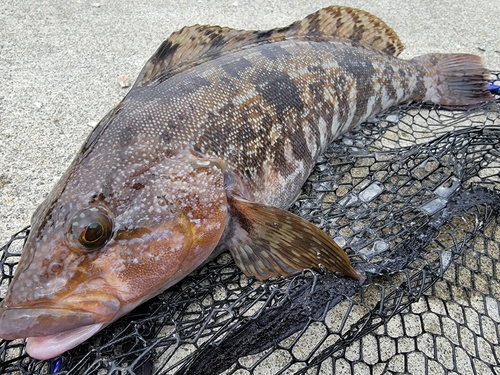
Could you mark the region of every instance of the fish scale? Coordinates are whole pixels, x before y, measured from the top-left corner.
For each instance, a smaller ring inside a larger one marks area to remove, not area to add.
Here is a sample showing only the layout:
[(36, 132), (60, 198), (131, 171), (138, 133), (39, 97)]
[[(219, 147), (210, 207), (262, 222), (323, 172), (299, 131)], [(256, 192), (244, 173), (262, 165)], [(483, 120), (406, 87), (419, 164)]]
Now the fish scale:
[(97, 125), (64, 175), (32, 217), (32, 227), (12, 283), (0, 307), (0, 337), (7, 339), (28, 338), (26, 351), (39, 360), (54, 357), (80, 343), (148, 299), (160, 293), (220, 252), (228, 249), (237, 265), (246, 275), (260, 280), (296, 274), (306, 268), (323, 266), (334, 273), (360, 280), (363, 276), (355, 270), (346, 253), (327, 234), (314, 225), (284, 210), (294, 199), (326, 145), (365, 120), (391, 106), (404, 101), (425, 101), (447, 105), (471, 105), (492, 100), (487, 84), (488, 73), (477, 56), (464, 54), (426, 55), (407, 61), (396, 59), (403, 46), (393, 31), (382, 21), (364, 11), (343, 7), (328, 7), (287, 27), (261, 32), (197, 25), (174, 32), (148, 61), (128, 95)]

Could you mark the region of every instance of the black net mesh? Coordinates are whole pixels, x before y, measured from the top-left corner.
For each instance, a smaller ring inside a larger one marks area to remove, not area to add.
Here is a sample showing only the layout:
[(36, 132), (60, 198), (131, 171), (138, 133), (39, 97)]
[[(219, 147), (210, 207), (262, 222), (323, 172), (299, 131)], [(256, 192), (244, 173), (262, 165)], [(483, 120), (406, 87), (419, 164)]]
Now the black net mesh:
[[(417, 105), (399, 106), (332, 144), (319, 162), (291, 210), (321, 227), (347, 250), (356, 268), (367, 276), (362, 285), (322, 270), (307, 270), (297, 277), (261, 282), (245, 277), (226, 253), (203, 267), (166, 292), (144, 304), (81, 345), (55, 360), (37, 361), (26, 356), (23, 340), (0, 341), (0, 373), (5, 374), (313, 374), (343, 373), (484, 374), (500, 372), (500, 351), (498, 325), (500, 321), (500, 217), (500, 98), (496, 102), (465, 110)], [(4, 291), (12, 277), (28, 228), (16, 234), (1, 250), (1, 286)], [(492, 83), (500, 85), (500, 73), (494, 73)]]

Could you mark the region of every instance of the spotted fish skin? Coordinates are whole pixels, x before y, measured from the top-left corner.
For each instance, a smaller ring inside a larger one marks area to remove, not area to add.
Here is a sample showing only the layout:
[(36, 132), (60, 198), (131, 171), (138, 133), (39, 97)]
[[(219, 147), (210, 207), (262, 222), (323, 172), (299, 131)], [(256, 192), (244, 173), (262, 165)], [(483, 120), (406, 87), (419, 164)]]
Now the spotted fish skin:
[[(159, 80), (132, 93), (122, 105), (132, 112), (136, 108), (150, 113), (147, 122), (130, 126), (129, 143), (146, 126), (154, 132), (153, 136), (161, 140), (157, 146), (174, 149), (191, 146), (204, 155), (224, 160), (229, 168), (241, 177), (249, 193), (249, 200), (285, 208), (296, 196), (319, 156), (330, 142), (366, 119), (397, 103), (421, 96), (425, 89), (422, 84), (421, 73), (414, 63), (400, 60), (368, 47), (354, 46), (352, 41), (345, 39), (327, 41), (303, 40), (297, 38), (246, 48), (204, 63), (171, 77), (166, 86)], [(124, 110), (122, 122), (129, 123), (135, 121)], [(165, 125), (155, 127), (154, 123)]]
[[(372, 116), (398, 103), (422, 98), (425, 94), (424, 72), (416, 62), (401, 60), (366, 46), (358, 46), (346, 39), (327, 41), (301, 40), (297, 38), (247, 48), (206, 62), (164, 80), (160, 77), (146, 86), (134, 89), (123, 102), (111, 125), (100, 136), (100, 143), (91, 157), (97, 160), (116, 158), (119, 162), (117, 169), (127, 171), (135, 161), (126, 154), (126, 146), (135, 144), (140, 135), (145, 133), (155, 139), (155, 150), (150, 153), (152, 161), (160, 154), (191, 146), (204, 155), (224, 160), (228, 167), (241, 177), (250, 194), (251, 200), (279, 207), (286, 207), (298, 192), (319, 156), (330, 142)], [(119, 147), (109, 148), (117, 137), (120, 141)], [(141, 163), (147, 164), (147, 158), (142, 158)]]
[(395, 104), (407, 101), (428, 101), (441, 104), (468, 105), (491, 100), (486, 81), (488, 73), (477, 56), (460, 54), (421, 56), (407, 62), (396, 58), (403, 46), (393, 31), (377, 18), (365, 12), (345, 7), (328, 7), (284, 28), (261, 32), (198, 25), (180, 30), (163, 43), (146, 65), (128, 95), (94, 129), (66, 173), (32, 217), (32, 228), (15, 276), (0, 309), (0, 337), (5, 339), (28, 338), (27, 353), (39, 359), (51, 358), (77, 345), (139, 304), (169, 288), (221, 249), (229, 249), (237, 265), (248, 275), (262, 280), (276, 276), (287, 276), (318, 265), (356, 279), (360, 278), (343, 250), (319, 228), (284, 210), (294, 199), (326, 145), (365, 120)]

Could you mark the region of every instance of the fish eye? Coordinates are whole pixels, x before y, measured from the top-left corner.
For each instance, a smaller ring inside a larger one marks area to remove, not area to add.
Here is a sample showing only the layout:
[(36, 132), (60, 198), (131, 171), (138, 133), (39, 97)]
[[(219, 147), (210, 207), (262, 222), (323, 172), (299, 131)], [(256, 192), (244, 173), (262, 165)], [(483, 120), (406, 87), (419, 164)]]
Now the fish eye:
[(113, 225), (109, 215), (96, 207), (91, 207), (78, 211), (70, 220), (68, 232), (69, 240), (74, 244), (78, 244), (86, 250), (95, 250), (102, 247), (111, 237)]

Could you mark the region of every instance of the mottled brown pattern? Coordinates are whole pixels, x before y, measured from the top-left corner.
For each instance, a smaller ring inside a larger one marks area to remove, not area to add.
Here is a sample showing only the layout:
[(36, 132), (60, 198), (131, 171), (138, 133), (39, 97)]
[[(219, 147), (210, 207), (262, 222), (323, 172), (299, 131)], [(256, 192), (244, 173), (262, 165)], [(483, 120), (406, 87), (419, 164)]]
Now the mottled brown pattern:
[[(294, 191), (300, 187), (322, 149), (335, 137), (394, 102), (411, 97), (413, 86), (394, 80), (394, 68), (407, 71), (412, 77), (418, 73), (413, 65), (393, 58), (370, 47), (355, 47), (344, 39), (325, 41), (321, 37), (319, 43), (312, 39), (305, 41), (292, 39), (270, 44), (260, 44), (202, 63), (170, 78), (167, 85), (160, 83), (131, 92), (122, 104), (131, 114), (142, 109), (140, 130), (148, 123), (153, 133), (159, 132), (155, 124), (162, 124), (161, 133), (166, 144), (160, 147), (176, 148), (191, 145), (205, 154), (221, 158), (236, 172), (242, 175), (256, 199), (278, 206), (287, 205), (294, 192), (276, 192), (276, 186), (287, 184)], [(282, 175), (280, 181), (266, 181), (264, 169), (276, 168), (274, 175)], [(375, 81), (386, 87), (386, 97), (382, 97), (372, 88)], [(318, 130), (320, 120), (328, 124), (326, 129)], [(122, 128), (127, 123), (136, 120), (123, 118)], [(124, 154), (118, 158), (124, 162), (127, 158)], [(402, 91), (398, 95), (395, 89), (404, 87)], [(271, 132), (277, 132), (278, 136), (272, 136)], [(156, 105), (158, 109), (148, 110)], [(305, 128), (310, 136), (305, 136)]]

